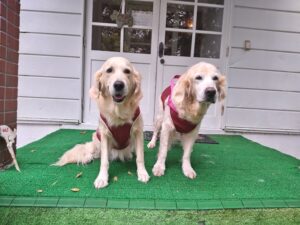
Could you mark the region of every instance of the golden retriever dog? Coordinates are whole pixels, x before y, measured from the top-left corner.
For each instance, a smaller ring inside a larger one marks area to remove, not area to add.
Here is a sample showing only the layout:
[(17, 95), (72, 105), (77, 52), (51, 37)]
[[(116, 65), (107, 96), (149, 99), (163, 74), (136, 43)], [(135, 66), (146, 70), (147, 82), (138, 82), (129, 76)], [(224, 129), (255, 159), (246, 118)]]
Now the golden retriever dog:
[(159, 112), (155, 122), (155, 126), (152, 138), (148, 144), (148, 148), (154, 148), (156, 144), (158, 133), (161, 132), (160, 137), (160, 143), (158, 157), (152, 171), (155, 176), (160, 176), (164, 175), (165, 169), (165, 163), (168, 150), (170, 147), (173, 139), (179, 134), (183, 148), (182, 167), (183, 174), (190, 179), (196, 178), (196, 173), (191, 165), (190, 158), (194, 142), (197, 138), (200, 124), (210, 105), (216, 101), (217, 99), (221, 101), (225, 98), (225, 76), (221, 75), (215, 66), (211, 64), (203, 62), (200, 62), (187, 70), (183, 75), (174, 77), (169, 87), (165, 89), (161, 97)]
[(99, 126), (96, 132), (94, 133), (92, 142), (77, 145), (63, 155), (55, 165), (62, 166), (68, 163), (80, 163), (85, 164), (96, 158), (100, 158), (100, 170), (98, 175), (94, 182), (95, 188), (105, 188), (108, 184), (108, 179), (109, 161), (118, 159), (122, 161), (132, 159), (132, 153), (135, 149), (136, 156), (137, 172), (138, 180), (146, 183), (150, 178), (145, 168), (144, 161), (144, 157), (143, 122), (139, 107), (139, 103), (142, 97), (141, 88), (141, 77), (139, 73), (127, 59), (120, 57), (112, 57), (106, 61), (100, 69), (95, 74), (95, 84), (90, 90), (90, 97), (96, 101), (100, 111)]

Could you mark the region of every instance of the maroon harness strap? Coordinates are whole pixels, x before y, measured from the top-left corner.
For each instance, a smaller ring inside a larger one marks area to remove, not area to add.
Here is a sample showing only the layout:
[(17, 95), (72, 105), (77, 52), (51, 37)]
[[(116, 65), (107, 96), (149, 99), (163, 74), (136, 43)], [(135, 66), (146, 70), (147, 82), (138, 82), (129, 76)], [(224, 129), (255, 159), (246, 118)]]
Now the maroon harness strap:
[(169, 95), (170, 97), (171, 91), (171, 87), (169, 86), (166, 88), (165, 88), (161, 95), (161, 100), (163, 105), (163, 109), (165, 109), (165, 101), (168, 97)]
[[(130, 136), (132, 125), (132, 123), (126, 123), (120, 126), (109, 126), (105, 117), (100, 113), (100, 116), (103, 121), (106, 125), (107, 127), (110, 131), (116, 143), (116, 147), (114, 144), (113, 148), (119, 150), (125, 149), (125, 148), (129, 146), (130, 142)], [(137, 119), (140, 114), (140, 108), (138, 107), (135, 112), (133, 119), (132, 117), (133, 122)], [(96, 134), (100, 142), (101, 140), (101, 134), (99, 130), (100, 129), (97, 129)]]
[[(194, 129), (196, 128), (197, 124), (192, 123), (184, 119), (180, 118), (178, 112), (171, 107), (169, 107), (170, 109), (170, 114), (174, 125), (177, 132), (182, 133), (188, 133)], [(168, 86), (162, 93), (161, 98), (163, 106), (163, 109), (165, 109), (165, 101), (170, 95), (171, 97), (171, 86)], [(172, 79), (176, 78), (175, 79), (179, 78), (179, 75), (177, 75)]]
[(173, 123), (177, 132), (182, 133), (188, 133), (192, 131), (192, 130), (196, 128), (197, 124), (194, 124), (186, 120), (179, 117), (178, 112), (173, 109), (170, 106), (170, 112)]

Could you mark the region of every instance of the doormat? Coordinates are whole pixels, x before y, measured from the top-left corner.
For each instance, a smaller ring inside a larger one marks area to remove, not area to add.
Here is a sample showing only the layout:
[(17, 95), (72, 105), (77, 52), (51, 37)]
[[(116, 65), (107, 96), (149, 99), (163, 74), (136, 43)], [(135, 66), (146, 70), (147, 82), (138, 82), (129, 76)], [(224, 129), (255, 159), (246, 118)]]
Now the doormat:
[[(201, 134), (199, 134), (198, 137), (195, 142), (198, 143), (214, 144), (218, 144), (217, 142), (207, 135)], [(144, 131), (144, 140), (147, 141), (151, 141), (151, 140), (153, 133), (152, 131)]]
[(87, 165), (69, 165), (62, 167), (50, 166), (66, 151), (78, 143), (82, 143), (91, 140), (92, 131), (66, 130), (59, 130), (38, 141), (18, 149), (17, 154), (21, 172), (17, 172), (13, 167), (0, 173), (0, 206), (65, 207), (90, 207), (113, 208), (148, 209), (217, 209), (240, 208), (261, 208), (300, 207), (300, 162), (296, 159), (248, 140), (240, 136), (227, 136), (215, 135), (211, 137), (220, 144), (215, 145), (209, 144), (195, 144), (191, 162), (197, 174), (197, 178), (193, 180), (188, 179), (182, 174), (181, 167), (182, 148), (178, 145), (174, 146), (168, 153), (165, 176), (155, 177), (150, 173), (156, 159), (157, 149), (151, 150), (147, 149), (145, 141), (145, 154), (146, 168), (151, 176), (150, 181), (146, 184), (137, 181), (135, 159), (124, 163), (116, 161), (111, 163), (109, 172), (110, 178), (108, 187), (97, 191), (93, 186), (93, 182), (99, 171), (99, 160), (95, 160)]

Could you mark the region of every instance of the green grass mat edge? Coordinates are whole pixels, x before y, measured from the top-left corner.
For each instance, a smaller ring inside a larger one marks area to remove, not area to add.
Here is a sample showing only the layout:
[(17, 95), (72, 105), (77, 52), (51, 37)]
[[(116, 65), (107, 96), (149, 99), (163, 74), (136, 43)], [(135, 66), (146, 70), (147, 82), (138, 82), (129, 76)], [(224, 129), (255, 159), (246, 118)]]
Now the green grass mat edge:
[(30, 197), (0, 196), (0, 206), (13, 207), (53, 207), (57, 208), (61, 207), (66, 208), (105, 208), (128, 209), (150, 209), (179, 210), (197, 210), (230, 209), (243, 209), (266, 208), (300, 208), (300, 199), (280, 199), (282, 200), (274, 199), (244, 199), (236, 200), (238, 199), (230, 200), (232, 199), (224, 200), (200, 200), (196, 201), (190, 200), (153, 200), (133, 199), (129, 200), (121, 199), (93, 198), (83, 198), (61, 197)]

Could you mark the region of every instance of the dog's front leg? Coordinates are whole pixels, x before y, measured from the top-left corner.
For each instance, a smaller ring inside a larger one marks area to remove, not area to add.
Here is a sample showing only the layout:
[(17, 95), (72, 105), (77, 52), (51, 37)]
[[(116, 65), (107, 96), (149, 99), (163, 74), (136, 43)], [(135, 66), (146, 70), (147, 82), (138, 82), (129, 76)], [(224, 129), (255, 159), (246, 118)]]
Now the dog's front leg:
[(100, 144), (101, 148), (100, 153), (101, 153), (100, 166), (100, 170), (98, 175), (94, 182), (94, 185), (97, 189), (106, 187), (108, 184), (108, 180), (109, 158), (109, 152), (110, 144), (106, 135), (102, 135)]
[(137, 172), (138, 180), (145, 183), (149, 181), (150, 177), (147, 172), (145, 167), (144, 158), (144, 140), (142, 131), (138, 130), (135, 134), (135, 144), (136, 158)]
[(197, 127), (190, 133), (182, 135), (181, 141), (182, 141), (183, 150), (182, 165), (182, 170), (184, 175), (189, 178), (192, 179), (196, 178), (197, 175), (191, 165), (190, 159), (194, 143), (198, 133), (198, 127)]
[(164, 175), (165, 169), (165, 163), (167, 155), (168, 149), (169, 145), (170, 146), (169, 142), (172, 140), (170, 140), (171, 132), (173, 132), (169, 126), (165, 124), (163, 124), (162, 127), (160, 139), (160, 144), (159, 149), (158, 158), (152, 170), (153, 174), (156, 176), (160, 176)]

